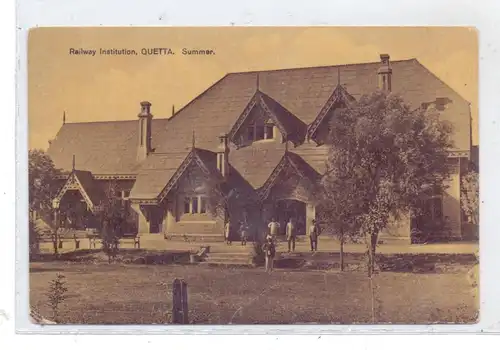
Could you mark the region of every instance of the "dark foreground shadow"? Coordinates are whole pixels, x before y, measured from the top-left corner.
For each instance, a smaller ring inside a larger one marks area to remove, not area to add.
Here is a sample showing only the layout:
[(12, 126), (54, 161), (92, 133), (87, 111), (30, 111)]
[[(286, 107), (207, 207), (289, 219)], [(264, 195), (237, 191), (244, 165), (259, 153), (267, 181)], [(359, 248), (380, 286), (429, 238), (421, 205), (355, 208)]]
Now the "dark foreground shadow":
[[(139, 249), (128, 249), (122, 251), (115, 257), (114, 261), (116, 262), (128, 264), (144, 264), (148, 265), (169, 264), (188, 264), (190, 261), (190, 252), (173, 252), (165, 251), (157, 252)], [(53, 254), (40, 254), (31, 258), (31, 262), (63, 262), (86, 263), (108, 262), (108, 257), (100, 250), (90, 250), (80, 250), (62, 253), (57, 256)]]
[[(451, 271), (457, 268), (470, 266), (476, 264), (477, 260), (474, 254), (397, 254), (385, 255), (377, 254), (377, 263), (379, 271), (395, 272), (418, 273), (437, 273)], [(291, 256), (282, 256), (275, 260), (274, 266), (281, 269), (302, 270), (317, 270), (340, 269), (340, 255), (337, 253), (321, 253), (311, 254), (304, 253)], [(366, 266), (366, 261), (364, 253), (349, 253), (344, 255), (344, 268), (351, 271), (356, 270), (364, 270)]]

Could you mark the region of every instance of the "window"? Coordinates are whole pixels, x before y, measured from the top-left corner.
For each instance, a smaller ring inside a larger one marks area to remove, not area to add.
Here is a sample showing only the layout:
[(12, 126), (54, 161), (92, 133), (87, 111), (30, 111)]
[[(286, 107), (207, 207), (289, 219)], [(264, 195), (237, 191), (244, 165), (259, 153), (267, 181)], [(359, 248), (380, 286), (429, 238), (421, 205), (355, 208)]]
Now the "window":
[(273, 139), (274, 137), (274, 125), (270, 123), (266, 123), (264, 131), (264, 139)]
[(247, 128), (247, 138), (249, 141), (253, 141), (254, 139), (254, 132), (255, 128), (254, 125), (252, 125)]
[(264, 126), (262, 125), (256, 125), (255, 130), (255, 141), (262, 140), (264, 139)]
[(199, 200), (199, 213), (203, 214), (206, 213), (206, 198), (202, 197), (200, 197)]
[(218, 155), (217, 153), (217, 167), (219, 170), (222, 169), (224, 161), (224, 155), (219, 153)]
[(198, 197), (192, 197), (191, 200), (192, 205), (191, 212), (192, 213), (198, 213)]
[(274, 139), (274, 124), (271, 122), (266, 122), (264, 123), (262, 122), (249, 125), (247, 129), (247, 141), (258, 141), (263, 140)]
[(184, 200), (184, 214), (203, 214), (207, 212), (206, 205), (206, 200), (207, 199), (202, 196), (195, 196), (191, 197), (186, 197)]

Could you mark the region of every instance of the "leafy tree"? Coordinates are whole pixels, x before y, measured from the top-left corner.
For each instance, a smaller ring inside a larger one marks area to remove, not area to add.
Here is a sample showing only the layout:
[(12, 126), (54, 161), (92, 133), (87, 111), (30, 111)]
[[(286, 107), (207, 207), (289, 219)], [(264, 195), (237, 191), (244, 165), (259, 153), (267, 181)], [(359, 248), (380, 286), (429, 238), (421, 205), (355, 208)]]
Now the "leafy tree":
[(340, 269), (344, 272), (344, 245), (347, 240), (356, 241), (359, 237), (360, 233), (357, 218), (361, 211), (361, 205), (363, 198), (357, 190), (357, 179), (352, 172), (355, 170), (355, 163), (350, 160), (351, 154), (340, 149), (331, 149), (329, 155), (328, 164), (328, 168), (321, 182), (323, 190), (317, 193), (320, 194), (318, 218), (325, 231), (331, 232), (337, 236), (340, 242)]
[(387, 227), (391, 220), (418, 210), (419, 200), (429, 192), (442, 192), (445, 186), (444, 180), (448, 178), (450, 170), (447, 150), (453, 146), (450, 138), (451, 125), (440, 120), (436, 110), (420, 108), (414, 110), (398, 96), (379, 91), (370, 95), (363, 96), (348, 107), (337, 110), (330, 124), (329, 142), (332, 147), (332, 152), (339, 152), (346, 160), (348, 166), (341, 167), (333, 161), (335, 157), (330, 157), (329, 169), (337, 167), (337, 177), (345, 179), (350, 178), (348, 184), (356, 203), (356, 225), (360, 228), (367, 245), (368, 271), (370, 277), (374, 271), (376, 248), (380, 232)]
[(28, 158), (29, 164), (29, 199), (30, 223), (30, 244), (38, 242), (40, 230), (37, 230), (36, 221), (34, 218), (35, 214), (41, 217), (50, 228), (52, 233), (54, 248), (54, 254), (58, 255), (59, 233), (60, 224), (59, 221), (54, 222), (54, 214), (55, 210), (52, 207), (52, 200), (57, 193), (60, 187), (60, 182), (57, 181), (57, 176), (61, 174), (60, 170), (55, 168), (54, 164), (50, 157), (42, 150), (34, 149), (36, 150), (29, 150)]
[(123, 221), (123, 215), (124, 215), (118, 187), (115, 181), (111, 181), (108, 185), (105, 191), (105, 199), (101, 204), (103, 209), (101, 215), (102, 215), (101, 222), (101, 229), (102, 249), (108, 257), (108, 262), (111, 263), (116, 256), (119, 250), (119, 238), (121, 235), (121, 228)]
[(56, 169), (52, 160), (44, 151), (35, 149), (36, 150), (29, 150), (29, 194), (30, 214), (35, 211), (42, 212), (50, 212), (52, 209), (52, 200), (59, 189), (60, 183), (56, 182), (56, 177), (61, 174), (60, 170)]
[(462, 178), (461, 189), (462, 193), (461, 200), (461, 204), (462, 208), (469, 219), (473, 224), (479, 224), (479, 175), (475, 170), (471, 170)]

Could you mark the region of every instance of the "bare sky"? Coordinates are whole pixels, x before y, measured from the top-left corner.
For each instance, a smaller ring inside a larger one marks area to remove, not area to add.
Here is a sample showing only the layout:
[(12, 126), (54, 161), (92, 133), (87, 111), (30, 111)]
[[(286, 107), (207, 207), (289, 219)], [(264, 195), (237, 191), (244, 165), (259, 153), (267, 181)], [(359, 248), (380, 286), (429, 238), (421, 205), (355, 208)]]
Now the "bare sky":
[[(379, 61), (379, 53), (389, 53), (393, 60), (416, 58), (471, 103), (473, 122), (473, 143), (478, 144), (478, 33), (468, 28), (421, 27), (367, 28), (302, 27), (272, 28), (227, 27), (223, 28), (39, 28), (30, 32), (28, 54), (29, 148), (47, 148), (49, 139), (54, 138), (62, 123), (62, 115), (65, 110), (67, 122), (135, 119), (139, 110), (139, 101), (148, 100), (152, 103), (152, 113), (157, 117), (169, 117), (173, 103), (178, 110), (228, 72), (275, 69)], [(135, 56), (81, 56), (69, 55), (69, 48), (100, 49), (123, 48), (134, 49), (140, 54)], [(171, 48), (177, 53), (173, 56), (142, 56), (140, 52), (141, 48)], [(215, 56), (181, 56), (181, 48), (210, 49), (217, 51)]]

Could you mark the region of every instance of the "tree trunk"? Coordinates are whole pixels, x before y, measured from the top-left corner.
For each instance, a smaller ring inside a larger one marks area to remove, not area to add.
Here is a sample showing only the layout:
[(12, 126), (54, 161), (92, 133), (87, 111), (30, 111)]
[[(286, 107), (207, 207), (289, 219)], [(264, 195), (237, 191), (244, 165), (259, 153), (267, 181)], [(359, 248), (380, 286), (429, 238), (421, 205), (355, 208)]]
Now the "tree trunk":
[(372, 269), (371, 269), (373, 257), (372, 256), (372, 250), (370, 246), (368, 246), (367, 249), (367, 267), (368, 277), (370, 277), (371, 279), (372, 273)]
[(343, 273), (344, 269), (344, 234), (343, 230), (341, 230), (340, 241), (340, 269)]
[(378, 234), (373, 234), (373, 233), (369, 235), (369, 236), (368, 257), (368, 275), (370, 278), (373, 274), (375, 270), (375, 261), (376, 247), (378, 236)]
[(374, 324), (376, 320), (375, 313), (375, 292), (373, 282), (373, 278), (371, 275), (369, 280), (370, 282), (371, 306), (372, 322)]
[(54, 234), (54, 241), (53, 239), (54, 245), (54, 254), (57, 258), (58, 254), (58, 249), (59, 241), (57, 232), (57, 228)]

